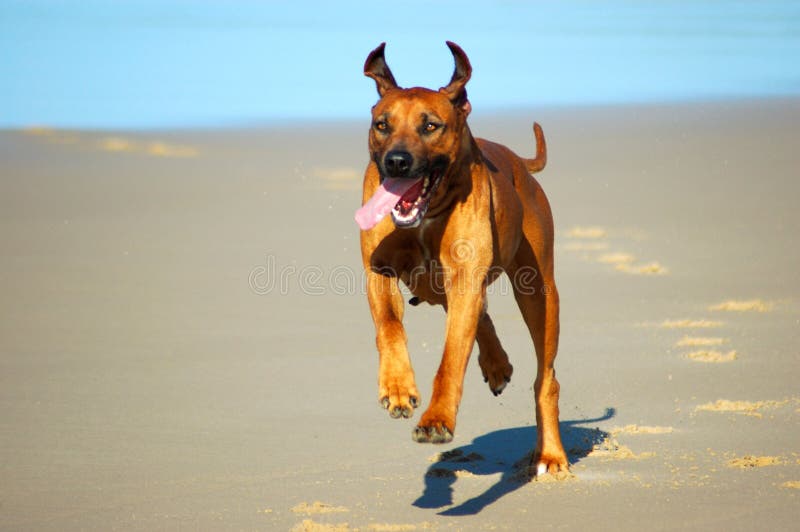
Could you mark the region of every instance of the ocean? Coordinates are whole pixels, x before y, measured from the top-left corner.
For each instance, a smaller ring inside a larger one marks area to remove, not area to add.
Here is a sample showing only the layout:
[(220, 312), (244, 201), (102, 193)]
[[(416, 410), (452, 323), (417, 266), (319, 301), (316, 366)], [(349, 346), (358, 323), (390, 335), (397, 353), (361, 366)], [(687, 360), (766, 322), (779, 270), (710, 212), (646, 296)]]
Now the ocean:
[(587, 105), (782, 97), (800, 95), (800, 2), (783, 0), (751, 2), (670, 0), (666, 1), (494, 2), (306, 2), (134, 0), (4, 0), (0, 5), (0, 128), (15, 128), (36, 125), (69, 128), (124, 128), (128, 129), (222, 127), (366, 118), (376, 95), (374, 83), (361, 73), (366, 55), (381, 42), (387, 42), (386, 57), (400, 85), (438, 87), (448, 83), (454, 64), (444, 41), (454, 40), (469, 54), (474, 70), (468, 89), (474, 108), (486, 111), (540, 106)]

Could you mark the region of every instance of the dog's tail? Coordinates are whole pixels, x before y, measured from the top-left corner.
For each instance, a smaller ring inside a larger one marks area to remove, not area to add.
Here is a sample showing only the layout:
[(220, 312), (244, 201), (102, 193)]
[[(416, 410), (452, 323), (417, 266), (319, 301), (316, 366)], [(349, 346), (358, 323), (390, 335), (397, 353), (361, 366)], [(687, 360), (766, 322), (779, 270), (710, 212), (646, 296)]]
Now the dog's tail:
[(540, 125), (536, 122), (534, 122), (533, 129), (536, 141), (536, 145), (537, 149), (535, 158), (531, 159), (524, 159), (528, 172), (532, 173), (536, 173), (542, 170), (546, 166), (547, 160), (547, 150), (546, 143), (543, 131)]

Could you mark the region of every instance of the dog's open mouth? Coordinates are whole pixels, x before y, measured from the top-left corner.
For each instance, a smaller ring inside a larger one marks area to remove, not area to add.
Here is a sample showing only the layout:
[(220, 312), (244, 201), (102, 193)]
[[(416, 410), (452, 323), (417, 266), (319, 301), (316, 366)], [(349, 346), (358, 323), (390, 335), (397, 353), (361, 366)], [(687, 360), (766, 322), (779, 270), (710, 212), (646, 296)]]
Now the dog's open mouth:
[(397, 227), (414, 227), (419, 224), (427, 211), (431, 199), (438, 187), (444, 174), (446, 164), (437, 164), (417, 178), (385, 178), (378, 188), (364, 205), (356, 211), (355, 219), (362, 230), (370, 229), (379, 223), (387, 214), (391, 213), (393, 221)]
[(426, 175), (420, 178), (402, 195), (400, 199), (395, 205), (391, 212), (394, 223), (399, 227), (412, 227), (418, 225), (426, 213), (431, 198), (440, 183), (443, 171), (437, 168), (432, 171), (430, 175)]

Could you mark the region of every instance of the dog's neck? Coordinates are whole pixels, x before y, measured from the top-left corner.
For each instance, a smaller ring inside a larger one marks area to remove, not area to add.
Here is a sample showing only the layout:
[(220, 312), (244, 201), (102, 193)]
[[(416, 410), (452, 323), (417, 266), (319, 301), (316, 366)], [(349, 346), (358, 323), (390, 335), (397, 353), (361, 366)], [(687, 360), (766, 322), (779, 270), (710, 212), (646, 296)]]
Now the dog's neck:
[(479, 164), (483, 161), (480, 149), (465, 121), (460, 137), (460, 146), (456, 158), (449, 166), (443, 179), (443, 193), (430, 208), (426, 218), (431, 219), (450, 209), (455, 202), (464, 200), (470, 193), (472, 189), (471, 169), (474, 164)]

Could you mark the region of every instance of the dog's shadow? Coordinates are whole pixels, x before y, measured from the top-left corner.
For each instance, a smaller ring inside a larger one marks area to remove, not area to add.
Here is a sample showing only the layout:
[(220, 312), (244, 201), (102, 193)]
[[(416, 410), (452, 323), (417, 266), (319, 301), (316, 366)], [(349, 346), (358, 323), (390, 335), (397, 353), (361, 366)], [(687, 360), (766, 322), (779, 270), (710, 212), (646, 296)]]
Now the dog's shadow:
[[(422, 508), (434, 509), (452, 505), (454, 486), (459, 477), (501, 474), (500, 480), (483, 493), (438, 514), (451, 516), (475, 515), (491, 504), (531, 481), (529, 466), (532, 448), (537, 438), (536, 427), (526, 426), (495, 431), (476, 438), (472, 443), (441, 453), (437, 461), (429, 467), (425, 475), (425, 488), (423, 493), (412, 505)], [(611, 419), (616, 415), (615, 409), (607, 408), (604, 415), (595, 419), (561, 422), (560, 427), (563, 444), (571, 464), (577, 463), (591, 452), (594, 446), (608, 437), (608, 433), (595, 428), (586, 428), (577, 426)]]

